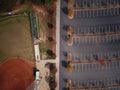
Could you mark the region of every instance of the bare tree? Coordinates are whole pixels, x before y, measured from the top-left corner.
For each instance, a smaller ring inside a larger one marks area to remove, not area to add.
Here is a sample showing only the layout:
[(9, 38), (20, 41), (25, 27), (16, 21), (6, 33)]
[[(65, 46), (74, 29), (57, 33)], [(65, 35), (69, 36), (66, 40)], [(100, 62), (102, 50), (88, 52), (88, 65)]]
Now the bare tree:
[(73, 71), (73, 68), (70, 61), (69, 63), (68, 61), (67, 67), (67, 71), (70, 73), (74, 72)]
[(69, 90), (72, 90), (72, 81), (71, 80), (67, 80), (66, 88)]
[(70, 53), (68, 53), (67, 58), (67, 62), (70, 61), (71, 63), (72, 59), (72, 54)]

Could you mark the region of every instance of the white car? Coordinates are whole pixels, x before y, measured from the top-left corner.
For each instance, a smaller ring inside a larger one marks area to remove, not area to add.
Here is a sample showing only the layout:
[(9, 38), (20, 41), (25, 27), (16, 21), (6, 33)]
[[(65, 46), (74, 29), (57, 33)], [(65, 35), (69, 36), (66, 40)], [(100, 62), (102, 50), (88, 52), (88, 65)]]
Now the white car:
[(40, 80), (40, 71), (38, 70), (36, 70), (36, 74), (35, 78), (36, 80)]
[(9, 15), (15, 14), (15, 13), (11, 11), (12, 12), (8, 12), (8, 16)]
[(36, 70), (35, 75), (36, 84), (34, 90), (37, 90), (35, 89), (39, 90), (39, 86), (41, 79), (40, 75), (40, 71), (38, 70)]

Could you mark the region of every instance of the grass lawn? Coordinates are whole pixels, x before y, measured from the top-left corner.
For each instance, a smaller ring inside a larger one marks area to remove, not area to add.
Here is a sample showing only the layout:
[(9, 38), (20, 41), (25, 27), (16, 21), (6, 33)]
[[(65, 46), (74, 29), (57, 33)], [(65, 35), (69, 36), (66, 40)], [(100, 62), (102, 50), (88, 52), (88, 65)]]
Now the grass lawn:
[[(56, 45), (55, 47), (56, 43), (55, 45), (56, 39), (55, 27), (56, 23), (55, 25), (55, 20), (51, 19), (50, 15), (46, 14), (45, 15), (41, 13), (40, 12), (38, 16), (39, 24), (39, 29), (40, 31), (39, 32), (41, 40), (40, 45), (41, 58), (42, 60), (45, 59), (55, 59), (55, 56), (51, 56), (47, 54), (47, 50), (52, 50), (53, 53), (56, 54)], [(51, 28), (47, 25), (50, 23), (54, 24), (53, 25), (53, 27)], [(53, 41), (49, 41), (48, 39), (49, 37), (53, 38)]]
[[(47, 55), (46, 53), (47, 49), (50, 49), (51, 47), (50, 43), (47, 39), (48, 37), (51, 33), (50, 29), (48, 28), (47, 23), (49, 21), (49, 17), (48, 17), (45, 15), (39, 14), (39, 18), (38, 16), (39, 22), (39, 26), (40, 30), (39, 28), (40, 32), (41, 33), (39, 33), (42, 40), (40, 43), (40, 49), (41, 55), (41, 59), (45, 59), (44, 58), (42, 54), (46, 54)], [(46, 59), (48, 59), (48, 55), (47, 57), (46, 55)], [(41, 17), (42, 17), (42, 18), (41, 19)]]
[(6, 20), (0, 22), (0, 62), (3, 62), (6, 58), (13, 57), (21, 57), (31, 60), (35, 59), (34, 58), (33, 46), (32, 41), (30, 30), (29, 19), (27, 16), (21, 16), (23, 15), (19, 16), (18, 16), (10, 18)]

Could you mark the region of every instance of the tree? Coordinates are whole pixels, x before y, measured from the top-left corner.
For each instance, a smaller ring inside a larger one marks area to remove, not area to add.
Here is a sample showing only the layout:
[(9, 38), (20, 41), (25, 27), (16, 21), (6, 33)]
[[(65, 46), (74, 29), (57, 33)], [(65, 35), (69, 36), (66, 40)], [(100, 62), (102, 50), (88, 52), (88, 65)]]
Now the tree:
[(71, 80), (67, 80), (67, 85), (66, 83), (67, 90), (72, 90), (72, 87), (71, 89), (72, 85), (72, 81)]
[(20, 4), (23, 4), (25, 0), (19, 0)]
[(43, 5), (41, 4), (48, 6), (48, 7), (53, 5), (54, 2), (56, 2), (56, 0), (31, 0), (32, 2), (33, 3), (37, 5)]
[(69, 8), (65, 7), (63, 8), (62, 9), (63, 13), (67, 15), (68, 15), (68, 9)]
[(52, 37), (48, 37), (48, 39), (50, 42), (54, 41)]
[(56, 64), (54, 63), (50, 63), (50, 69), (49, 67), (50, 71), (50, 83), (49, 81), (50, 90), (55, 90), (55, 89), (57, 85), (56, 81), (54, 80), (56, 79), (55, 76), (55, 75), (57, 71)]
[(45, 3), (45, 1), (43, 0), (32, 0), (32, 4), (33, 3), (37, 5), (40, 5)]
[(45, 66), (44, 64), (45, 68), (48, 68), (49, 70), (50, 66), (51, 63), (50, 62), (46, 62)]
[(54, 55), (53, 51), (49, 49), (47, 50), (47, 54), (52, 56), (53, 55)]
[(67, 70), (70, 74), (71, 73), (73, 72), (73, 68), (70, 62), (68, 62), (67, 66)]
[(47, 48), (47, 52), (46, 50), (48, 58), (53, 59), (55, 59), (56, 55), (54, 54), (52, 50), (48, 49)]
[(67, 58), (67, 62), (70, 61), (72, 61), (72, 54), (70, 53), (68, 53)]
[(70, 47), (73, 43), (73, 39), (72, 38), (74, 31), (73, 27), (70, 26), (67, 31), (68, 39), (68, 44)]
[(52, 29), (53, 28), (53, 24), (49, 22), (47, 24), (50, 29)]
[(45, 76), (45, 80), (48, 84), (50, 81), (50, 76)]
[(48, 8), (47, 13), (48, 11), (48, 14), (52, 16), (54, 14), (54, 10), (52, 8)]
[(53, 5), (53, 0), (45, 0), (45, 5), (48, 6), (48, 7)]
[(55, 63), (51, 63), (50, 66), (50, 72), (54, 74), (58, 71), (57, 70)]
[(57, 0), (54, 0), (54, 2), (57, 2)]
[(73, 42), (73, 40), (71, 36), (70, 37), (69, 35), (68, 40), (67, 42), (69, 46), (72, 46)]
[(12, 9), (16, 4), (16, 0), (0, 0), (0, 12), (7, 11), (11, 11)]
[(72, 36), (74, 32), (74, 31), (73, 27), (70, 26), (67, 31), (67, 35), (68, 35)]
[(54, 82), (49, 83), (50, 87), (50, 90), (55, 90), (55, 89), (57, 85), (56, 81), (52, 81)]
[(74, 17), (74, 10), (72, 9), (68, 9), (68, 17), (69, 19), (73, 19)]
[(74, 0), (68, 0), (68, 17), (69, 19), (73, 19), (74, 17), (74, 9), (73, 11)]
[(68, 0), (68, 7), (71, 7), (69, 8), (73, 7), (74, 1), (75, 0)]

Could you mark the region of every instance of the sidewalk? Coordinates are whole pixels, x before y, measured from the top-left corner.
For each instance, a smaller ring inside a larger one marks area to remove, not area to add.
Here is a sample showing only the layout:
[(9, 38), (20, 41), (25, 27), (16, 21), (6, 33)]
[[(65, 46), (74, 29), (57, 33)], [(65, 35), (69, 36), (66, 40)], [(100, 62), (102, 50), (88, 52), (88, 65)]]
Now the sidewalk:
[(56, 60), (57, 72), (56, 76), (57, 86), (56, 90), (59, 90), (59, 77), (60, 73), (59, 75), (60, 70), (59, 72), (60, 59), (60, 0), (58, 0), (57, 4), (56, 7), (57, 5), (56, 14), (57, 12), (56, 17), (56, 43), (57, 41), (56, 46)]

